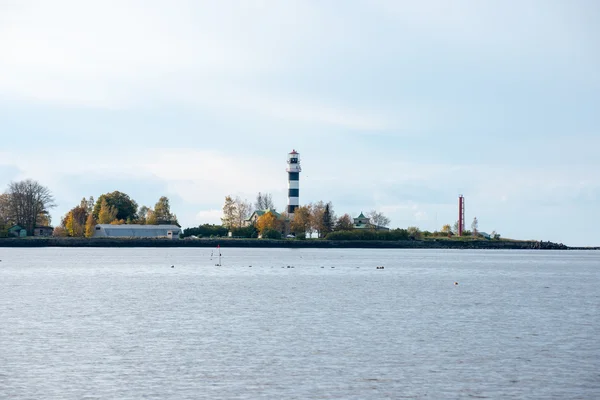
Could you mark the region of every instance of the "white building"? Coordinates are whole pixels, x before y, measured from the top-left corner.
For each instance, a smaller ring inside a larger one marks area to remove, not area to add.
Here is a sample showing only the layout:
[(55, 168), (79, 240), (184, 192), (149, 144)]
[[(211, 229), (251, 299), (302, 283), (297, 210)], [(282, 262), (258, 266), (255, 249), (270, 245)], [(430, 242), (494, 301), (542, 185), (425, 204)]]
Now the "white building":
[(93, 237), (126, 238), (159, 238), (178, 239), (182, 229), (176, 225), (146, 225), (124, 224), (120, 225), (104, 224), (96, 224)]

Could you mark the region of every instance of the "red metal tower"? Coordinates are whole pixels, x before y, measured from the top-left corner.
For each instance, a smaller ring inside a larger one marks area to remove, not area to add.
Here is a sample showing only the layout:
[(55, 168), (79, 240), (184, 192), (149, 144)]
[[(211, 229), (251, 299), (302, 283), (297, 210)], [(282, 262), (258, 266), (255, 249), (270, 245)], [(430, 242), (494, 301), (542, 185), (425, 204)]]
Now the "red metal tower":
[(459, 195), (459, 210), (458, 231), (458, 236), (462, 236), (464, 230), (465, 224), (465, 208), (464, 199), (463, 195)]

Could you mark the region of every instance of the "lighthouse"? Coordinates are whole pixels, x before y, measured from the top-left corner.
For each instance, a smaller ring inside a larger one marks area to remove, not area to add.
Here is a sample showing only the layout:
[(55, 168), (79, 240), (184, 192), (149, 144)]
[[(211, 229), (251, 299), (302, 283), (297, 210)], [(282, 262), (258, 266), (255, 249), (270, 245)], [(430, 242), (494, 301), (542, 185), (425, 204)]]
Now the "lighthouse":
[(288, 203), (287, 212), (289, 216), (292, 220), (296, 209), (299, 205), (299, 174), (301, 171), (300, 161), (299, 157), (299, 153), (294, 150), (288, 154), (287, 162), (288, 166), (287, 170), (288, 174)]

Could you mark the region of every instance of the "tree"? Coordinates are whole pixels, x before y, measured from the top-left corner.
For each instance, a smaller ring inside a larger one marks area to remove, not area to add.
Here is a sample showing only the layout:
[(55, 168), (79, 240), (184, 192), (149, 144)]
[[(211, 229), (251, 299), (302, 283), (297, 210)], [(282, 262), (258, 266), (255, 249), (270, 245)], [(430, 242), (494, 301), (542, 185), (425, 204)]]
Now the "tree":
[(94, 197), (92, 196), (90, 196), (87, 202), (87, 210), (88, 214), (89, 214), (93, 213), (94, 205), (95, 204)]
[(258, 218), (256, 222), (256, 226), (261, 235), (268, 230), (277, 230), (277, 219), (272, 212), (266, 212)]
[(320, 201), (312, 205), (311, 226), (312, 230), (316, 231), (319, 238), (324, 237), (323, 233), (326, 228), (323, 223), (324, 222), (325, 204), (323, 201)]
[(151, 209), (148, 209), (146, 216), (146, 224), (149, 225), (157, 225), (157, 220), (155, 212)]
[(459, 221), (456, 221), (453, 226), (452, 231), (454, 234), (458, 235), (459, 231)]
[(87, 211), (87, 202), (84, 198), (78, 207), (77, 206), (70, 210), (65, 216), (63, 220), (63, 225), (67, 231), (69, 236), (74, 237), (83, 237), (85, 233), (85, 226), (88, 214)]
[(92, 213), (90, 212), (87, 217), (85, 227), (85, 237), (90, 238), (94, 236), (95, 230), (96, 221), (95, 221)]
[(421, 239), (422, 235), (422, 234), (419, 228), (417, 227), (412, 226), (407, 228), (407, 231), (409, 235), (409, 237), (416, 240)]
[(42, 226), (51, 226), (51, 217), (48, 211), (44, 210), (38, 215), (37, 224), (37, 225)]
[(7, 191), (8, 199), (8, 213), (11, 221), (25, 228), (28, 234), (32, 235), (35, 227), (44, 215), (47, 217), (49, 209), (55, 206), (54, 198), (49, 189), (34, 181), (29, 179), (22, 181), (10, 183)]
[(472, 237), (473, 236), (475, 237), (478, 236), (478, 222), (477, 217), (474, 217), (473, 221), (471, 224)]
[(273, 203), (272, 199), (272, 195), (269, 193), (261, 194), (263, 193), (259, 192), (256, 199), (255, 205), (255, 209), (258, 210), (265, 210), (270, 209), (275, 211), (274, 203)]
[(330, 202), (325, 205), (325, 208), (323, 212), (322, 221), (322, 228), (323, 226), (322, 235), (324, 236), (333, 231), (334, 221), (334, 217), (331, 203)]
[(156, 213), (156, 218), (159, 224), (172, 224), (177, 222), (175, 215), (171, 213), (170, 208), (169, 200), (166, 196), (162, 196), (159, 200), (155, 205), (154, 210), (155, 215)]
[(0, 194), (0, 223), (6, 226), (13, 224), (10, 207), (11, 206), (10, 201), (10, 195), (6, 193), (2, 193), (4, 194)]
[(369, 211), (366, 216), (369, 218), (371, 224), (374, 225), (374, 228), (381, 227), (387, 227), (390, 223), (390, 219), (387, 217), (381, 212), (374, 210)]
[(235, 206), (234, 219), (234, 227), (240, 228), (244, 225), (244, 221), (248, 219), (251, 213), (252, 205), (248, 201), (244, 200), (243, 201), (240, 197), (236, 197), (234, 201)]
[(118, 191), (115, 191), (110, 193), (104, 194), (99, 197), (95, 204), (93, 212), (94, 217), (100, 222), (100, 209), (104, 200), (105, 200), (108, 206), (113, 207), (116, 211), (115, 218), (119, 220), (125, 220), (129, 219), (133, 220), (137, 220), (137, 211), (138, 207), (137, 203), (126, 194)]
[(236, 208), (235, 202), (232, 197), (229, 195), (225, 197), (225, 202), (223, 208), (223, 216), (221, 219), (222, 225), (228, 229), (232, 228), (235, 220)]
[(334, 230), (337, 231), (346, 231), (353, 230), (354, 228), (353, 220), (349, 214), (344, 214), (337, 219)]
[(101, 205), (98, 214), (98, 224), (109, 224), (115, 220), (118, 212), (115, 207), (109, 205), (106, 199), (102, 197), (101, 203)]
[(310, 233), (312, 232), (311, 227), (311, 205), (305, 205), (299, 207), (295, 210), (294, 217), (290, 224), (290, 228), (292, 232), (296, 235)]
[(444, 224), (441, 230), (441, 232), (447, 234), (451, 233), (452, 229), (451, 231), (451, 226), (448, 224), (445, 225)]
[(262, 238), (265, 239), (281, 239), (282, 235), (280, 234), (282, 233), (277, 230), (273, 229), (266, 229), (262, 234)]
[(53, 236), (58, 237), (64, 237), (68, 236), (68, 232), (67, 231), (63, 226), (59, 226), (55, 227), (53, 232)]
[(144, 205), (140, 207), (138, 211), (138, 220), (137, 220), (139, 224), (146, 224), (146, 218), (149, 210), (151, 210), (146, 206)]

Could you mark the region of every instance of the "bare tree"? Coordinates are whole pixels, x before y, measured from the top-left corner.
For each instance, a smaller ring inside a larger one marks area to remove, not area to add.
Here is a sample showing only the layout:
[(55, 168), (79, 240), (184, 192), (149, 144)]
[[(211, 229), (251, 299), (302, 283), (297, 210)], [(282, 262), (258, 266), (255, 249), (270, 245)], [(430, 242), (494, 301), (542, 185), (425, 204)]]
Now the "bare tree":
[(382, 213), (375, 210), (370, 210), (372, 211), (368, 212), (366, 216), (369, 218), (371, 224), (376, 226), (374, 227), (387, 227), (390, 223), (390, 219), (387, 217)]
[(263, 193), (259, 192), (256, 199), (255, 205), (255, 209), (258, 210), (266, 210), (268, 209), (275, 210), (274, 204), (272, 200), (272, 195), (269, 193), (261, 194)]
[(10, 182), (7, 193), (9, 197), (9, 213), (13, 221), (17, 224), (25, 228), (28, 234), (32, 235), (34, 229), (38, 222), (38, 220), (48, 213), (48, 209), (54, 207), (54, 198), (49, 189), (43, 186), (36, 181), (28, 179), (23, 181), (15, 182)]
[(478, 221), (476, 217), (475, 216), (471, 225), (472, 236), (476, 237), (477, 235), (478, 237)]
[(326, 205), (322, 200), (314, 204), (311, 204), (311, 211), (312, 209), (311, 218), (311, 231), (316, 231), (318, 238), (321, 238), (326, 228), (324, 225), (324, 217)]
[(248, 201), (244, 200), (243, 201), (240, 197), (236, 197), (234, 201), (235, 205), (235, 225), (238, 227), (242, 227), (245, 220), (249, 218), (251, 211), (252, 205)]
[(4, 194), (0, 194), (0, 224), (4, 225), (8, 225), (12, 222), (11, 218), (10, 201), (10, 196), (6, 193), (2, 193)]
[(235, 222), (235, 218), (236, 208), (235, 203), (232, 197), (228, 195), (225, 198), (225, 202), (223, 208), (223, 216), (221, 219), (222, 225), (228, 229), (234, 227)]

